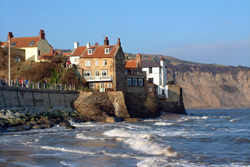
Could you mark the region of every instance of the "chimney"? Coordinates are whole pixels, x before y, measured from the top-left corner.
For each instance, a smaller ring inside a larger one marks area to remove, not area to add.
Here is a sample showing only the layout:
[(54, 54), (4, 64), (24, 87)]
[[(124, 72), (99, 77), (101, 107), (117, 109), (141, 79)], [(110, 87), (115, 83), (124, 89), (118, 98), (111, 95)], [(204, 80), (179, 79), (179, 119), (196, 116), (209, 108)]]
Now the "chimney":
[(86, 46), (88, 48), (91, 46), (90, 43), (87, 43)]
[(44, 30), (41, 29), (39, 35), (39, 39), (45, 39), (45, 35)]
[(148, 57), (148, 60), (151, 60), (151, 57)]
[(139, 63), (139, 67), (141, 70), (141, 54), (139, 52), (136, 56), (136, 58)]
[(7, 36), (7, 38), (8, 40), (12, 38), (13, 38), (13, 36), (12, 32), (9, 32)]
[(106, 36), (104, 41), (104, 45), (109, 45), (109, 41), (107, 36)]
[(53, 54), (53, 47), (50, 45), (51, 48), (50, 53), (51, 54)]
[(79, 46), (79, 42), (74, 42), (74, 49), (77, 49)]
[(128, 60), (128, 56), (129, 55), (125, 54), (125, 60)]
[(165, 58), (161, 57), (161, 60), (164, 61), (164, 59)]
[(121, 46), (120, 38), (118, 38), (117, 45), (117, 46)]
[(97, 43), (96, 41), (95, 46), (98, 46), (98, 42)]

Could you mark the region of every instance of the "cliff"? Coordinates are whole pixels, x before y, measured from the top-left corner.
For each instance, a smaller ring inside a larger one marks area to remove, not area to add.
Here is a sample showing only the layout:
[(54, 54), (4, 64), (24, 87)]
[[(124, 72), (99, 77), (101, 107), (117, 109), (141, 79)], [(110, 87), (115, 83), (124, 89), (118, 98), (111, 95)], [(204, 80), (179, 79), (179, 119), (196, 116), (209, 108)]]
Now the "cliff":
[[(161, 57), (164, 57), (167, 62), (168, 72), (168, 81), (174, 81), (174, 83), (180, 85), (183, 89), (183, 97), (185, 108), (189, 109), (194, 108), (198, 109), (203, 108), (250, 108), (250, 68), (246, 67), (238, 66), (239, 67), (217, 65), (215, 64), (203, 64), (185, 61), (177, 59), (173, 57), (160, 55), (154, 55), (142, 54), (142, 59), (148, 59), (149, 56), (156, 61), (159, 61)], [(135, 57), (135, 54), (128, 54), (129, 57)]]

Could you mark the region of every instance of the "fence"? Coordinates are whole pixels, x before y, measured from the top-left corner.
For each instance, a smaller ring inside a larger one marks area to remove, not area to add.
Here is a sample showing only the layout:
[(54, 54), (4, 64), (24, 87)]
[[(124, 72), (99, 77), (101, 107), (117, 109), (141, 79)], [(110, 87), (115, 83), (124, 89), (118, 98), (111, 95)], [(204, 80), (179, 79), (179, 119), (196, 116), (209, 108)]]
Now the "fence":
[(14, 82), (14, 80), (11, 80), (10, 85), (8, 85), (8, 79), (1, 79), (0, 77), (0, 86), (3, 87), (3, 86), (10, 87), (20, 87), (24, 88), (39, 89), (57, 90), (68, 91), (76, 91), (76, 87), (75, 84), (58, 84), (54, 83), (38, 82), (33, 82), (26, 80), (24, 81), (23, 79), (21, 83), (17, 82)]

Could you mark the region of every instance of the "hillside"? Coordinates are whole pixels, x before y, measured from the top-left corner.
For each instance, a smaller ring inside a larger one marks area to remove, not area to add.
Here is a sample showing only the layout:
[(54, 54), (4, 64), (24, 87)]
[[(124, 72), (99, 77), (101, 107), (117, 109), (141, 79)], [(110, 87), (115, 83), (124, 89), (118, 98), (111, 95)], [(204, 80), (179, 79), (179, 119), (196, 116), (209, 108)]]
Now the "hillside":
[[(184, 103), (186, 108), (246, 108), (250, 108), (250, 68), (246, 67), (238, 66), (239, 67), (217, 65), (215, 64), (203, 64), (184, 61), (168, 56), (164, 56), (167, 61), (168, 71), (168, 81), (174, 80), (174, 82), (180, 85), (183, 89)], [(142, 59), (147, 59), (150, 57), (158, 62), (163, 55), (148, 55), (142, 54)], [(129, 57), (134, 57), (134, 54), (128, 54)]]

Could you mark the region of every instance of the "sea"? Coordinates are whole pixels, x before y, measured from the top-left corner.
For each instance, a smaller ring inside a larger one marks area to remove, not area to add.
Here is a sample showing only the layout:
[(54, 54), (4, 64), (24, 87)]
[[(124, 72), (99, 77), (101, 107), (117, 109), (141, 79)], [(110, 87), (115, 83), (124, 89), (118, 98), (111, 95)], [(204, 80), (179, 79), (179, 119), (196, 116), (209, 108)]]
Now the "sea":
[(138, 122), (132, 123), (125, 122), (113, 123), (102, 123), (90, 122), (80, 123), (70, 122), (77, 128), (72, 130), (65, 129), (65, 127), (57, 126), (47, 129), (33, 130), (17, 132), (5, 132), (0, 135), (0, 166), (7, 167), (58, 167), (80, 167), (84, 166), (89, 167), (132, 167), (136, 166), (141, 167), (188, 167), (205, 166), (220, 167), (229, 166), (233, 167), (250, 166), (250, 109), (203, 109), (201, 110), (187, 110), (188, 115), (183, 115), (167, 114), (155, 119), (144, 119)]

